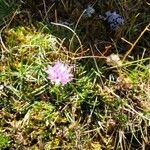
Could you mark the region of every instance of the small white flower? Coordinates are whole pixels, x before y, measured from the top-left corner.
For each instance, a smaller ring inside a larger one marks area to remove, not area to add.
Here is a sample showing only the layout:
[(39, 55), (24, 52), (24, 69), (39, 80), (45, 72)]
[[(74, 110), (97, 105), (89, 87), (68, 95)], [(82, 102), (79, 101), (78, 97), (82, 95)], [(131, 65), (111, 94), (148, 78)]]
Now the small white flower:
[(106, 61), (108, 65), (113, 66), (115, 65), (120, 66), (122, 63), (118, 55), (116, 54), (110, 54), (112, 55), (108, 56)]

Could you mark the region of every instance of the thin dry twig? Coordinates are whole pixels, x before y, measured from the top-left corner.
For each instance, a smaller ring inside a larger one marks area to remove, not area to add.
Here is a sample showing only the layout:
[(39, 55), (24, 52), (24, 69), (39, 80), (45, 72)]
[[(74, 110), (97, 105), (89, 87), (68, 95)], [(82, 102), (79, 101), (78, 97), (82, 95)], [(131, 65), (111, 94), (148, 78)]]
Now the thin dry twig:
[(127, 42), (131, 44), (131, 48), (127, 51), (123, 59), (124, 62), (126, 58), (131, 52), (139, 41), (146, 31), (149, 31), (150, 23), (144, 28), (144, 29), (136, 40), (133, 44), (129, 42)]

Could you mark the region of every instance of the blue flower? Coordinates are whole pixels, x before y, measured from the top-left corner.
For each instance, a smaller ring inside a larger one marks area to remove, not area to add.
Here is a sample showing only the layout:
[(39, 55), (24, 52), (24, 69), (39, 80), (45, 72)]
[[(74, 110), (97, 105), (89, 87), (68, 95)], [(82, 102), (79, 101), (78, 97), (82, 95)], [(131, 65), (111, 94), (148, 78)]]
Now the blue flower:
[(110, 11), (108, 11), (105, 13), (106, 17), (105, 19), (109, 25), (111, 30), (116, 30), (119, 26), (124, 24), (124, 20), (121, 15), (117, 14), (116, 11), (112, 12)]

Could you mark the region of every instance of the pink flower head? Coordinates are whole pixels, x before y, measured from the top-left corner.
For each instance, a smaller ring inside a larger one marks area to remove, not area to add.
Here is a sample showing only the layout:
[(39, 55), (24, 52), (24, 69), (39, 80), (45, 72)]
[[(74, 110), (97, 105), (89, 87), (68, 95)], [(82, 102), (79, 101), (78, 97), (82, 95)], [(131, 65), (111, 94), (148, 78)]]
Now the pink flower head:
[(58, 85), (60, 84), (64, 85), (71, 81), (73, 78), (73, 74), (71, 74), (71, 71), (72, 67), (68, 66), (69, 65), (63, 63), (59, 61), (58, 61), (52, 66), (48, 66), (48, 70), (46, 71), (48, 74), (48, 79), (53, 83)]

